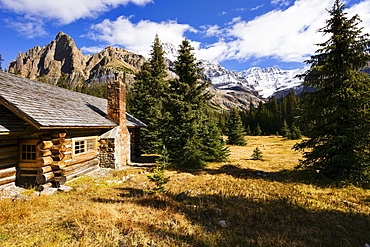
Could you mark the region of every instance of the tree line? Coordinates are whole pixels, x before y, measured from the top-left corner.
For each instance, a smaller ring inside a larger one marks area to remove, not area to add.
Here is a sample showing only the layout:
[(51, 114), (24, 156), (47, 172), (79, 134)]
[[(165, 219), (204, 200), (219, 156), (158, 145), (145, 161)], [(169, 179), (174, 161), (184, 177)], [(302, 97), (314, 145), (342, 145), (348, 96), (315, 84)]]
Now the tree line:
[[(225, 135), (229, 136), (230, 132), (236, 131), (235, 129), (241, 127), (236, 127), (239, 123), (237, 122), (241, 121), (243, 129), (237, 132), (242, 132), (246, 135), (253, 135), (257, 136), (266, 135), (281, 135), (290, 139), (301, 139), (301, 129), (298, 120), (301, 113), (300, 98), (291, 90), (286, 97), (283, 97), (278, 100), (274, 96), (269, 98), (265, 104), (261, 100), (257, 107), (250, 102), (249, 109), (245, 110), (232, 109), (231, 111), (225, 111), (215, 116), (218, 118), (219, 125)], [(240, 120), (236, 120), (236, 118), (240, 118)]]

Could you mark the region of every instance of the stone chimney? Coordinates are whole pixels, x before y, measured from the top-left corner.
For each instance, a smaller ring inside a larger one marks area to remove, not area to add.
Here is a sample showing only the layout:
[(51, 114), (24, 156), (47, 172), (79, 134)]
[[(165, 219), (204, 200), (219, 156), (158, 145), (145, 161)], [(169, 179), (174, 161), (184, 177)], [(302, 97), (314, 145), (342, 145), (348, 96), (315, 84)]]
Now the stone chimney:
[(109, 81), (107, 86), (108, 88), (108, 118), (118, 124), (118, 125), (112, 133), (116, 133), (112, 136), (114, 139), (114, 148), (112, 147), (114, 150), (114, 164), (109, 165), (112, 168), (117, 168), (126, 165), (130, 162), (130, 135), (127, 128), (126, 123), (126, 86), (122, 81), (118, 79), (118, 74), (115, 74), (115, 78), (114, 81)]
[(118, 80), (118, 74), (115, 74), (115, 79), (113, 82), (111, 81), (108, 82), (108, 118), (116, 123), (120, 126), (125, 126), (126, 128), (126, 87), (124, 83), (122, 81)]

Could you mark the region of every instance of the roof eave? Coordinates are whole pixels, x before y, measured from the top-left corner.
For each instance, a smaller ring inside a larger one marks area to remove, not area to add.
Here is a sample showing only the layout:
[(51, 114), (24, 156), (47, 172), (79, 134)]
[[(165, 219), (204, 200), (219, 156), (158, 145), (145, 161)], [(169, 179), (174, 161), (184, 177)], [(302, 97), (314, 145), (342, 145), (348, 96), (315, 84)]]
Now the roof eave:
[(3, 105), (15, 115), (21, 119), (25, 121), (37, 129), (40, 130), (41, 126), (39, 123), (25, 113), (13, 104), (8, 101), (0, 95), (0, 103), (1, 101)]

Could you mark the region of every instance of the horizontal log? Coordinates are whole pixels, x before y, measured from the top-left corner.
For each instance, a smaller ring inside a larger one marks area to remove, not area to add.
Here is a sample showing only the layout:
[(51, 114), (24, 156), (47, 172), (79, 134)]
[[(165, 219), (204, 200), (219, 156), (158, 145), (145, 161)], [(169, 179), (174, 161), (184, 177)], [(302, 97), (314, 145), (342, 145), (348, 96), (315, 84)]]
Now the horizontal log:
[(66, 176), (70, 174), (74, 173), (92, 166), (98, 165), (99, 164), (99, 160), (98, 159), (94, 159), (85, 162), (76, 164), (71, 166), (69, 166), (62, 170), (61, 174)]
[(48, 149), (52, 147), (53, 145), (54, 144), (50, 141), (42, 141), (36, 146), (40, 149)]
[(14, 167), (9, 168), (0, 170), (0, 178), (3, 178), (13, 176), (16, 174), (16, 168)]
[(67, 166), (73, 165), (79, 163), (80, 163), (97, 158), (98, 157), (98, 153), (94, 152), (95, 153), (89, 153), (84, 155), (80, 155), (73, 157), (73, 159), (72, 160), (67, 162), (65, 161), (67, 164)]
[(35, 163), (37, 162), (18, 162), (18, 167), (23, 168), (36, 168), (40, 167)]
[(5, 169), (13, 167), (16, 167), (17, 165), (16, 161), (15, 163), (14, 161), (13, 163), (11, 163), (0, 165), (0, 169)]
[(60, 170), (65, 168), (66, 167), (66, 163), (63, 161), (54, 161), (54, 163), (53, 161), (51, 165), (50, 163), (51, 168), (54, 170)]
[(36, 171), (40, 168), (38, 167), (19, 167), (18, 165), (18, 170), (22, 172), (23, 171), (31, 171), (38, 172)]
[(64, 161), (72, 159), (72, 153), (64, 153), (64, 158), (62, 160)]
[(18, 146), (18, 140), (16, 139), (9, 139), (9, 137), (4, 138), (6, 139), (0, 139), (0, 149), (1, 147), (12, 146)]
[(41, 174), (43, 175), (38, 175), (36, 178), (36, 183), (42, 185), (40, 184), (44, 184), (46, 183), (53, 178), (54, 178), (54, 173), (52, 172), (48, 172), (50, 173)]
[(17, 158), (14, 156), (6, 158), (5, 159), (1, 158), (0, 159), (0, 168), (6, 168), (10, 166), (15, 166), (17, 163)]
[(58, 185), (64, 185), (67, 181), (67, 177), (65, 176), (56, 176), (51, 180)]
[(65, 145), (66, 148), (64, 152), (72, 152), (72, 145)]
[(8, 153), (4, 153), (0, 154), (0, 161), (3, 160), (7, 159), (8, 158), (12, 158), (17, 157), (17, 152), (6, 152)]
[(3, 147), (0, 147), (0, 157), (2, 153), (17, 153), (18, 149), (18, 146), (7, 146)]
[(52, 164), (53, 160), (52, 157), (48, 156), (46, 157), (41, 157), (36, 160), (36, 164), (40, 167)]
[(52, 141), (54, 145), (63, 144), (65, 143), (65, 138), (57, 138), (50, 140)]
[(46, 166), (42, 167), (39, 167), (37, 171), (38, 174), (42, 174), (50, 172), (53, 170), (51, 166)]
[(54, 153), (61, 153), (66, 151), (66, 146), (63, 144), (57, 144), (59, 145), (54, 145), (51, 147), (50, 148), (51, 152)]
[(36, 172), (35, 174), (20, 174), (18, 175), (20, 178), (25, 177), (29, 178), (32, 177), (35, 179), (38, 175), (39, 176)]
[(65, 139), (65, 143), (63, 144), (68, 145), (72, 145), (72, 139)]
[(16, 178), (15, 174), (14, 176), (9, 177), (5, 178), (1, 178), (0, 181), (0, 186), (3, 185), (8, 184), (14, 182), (15, 182)]
[(96, 170), (100, 168), (99, 167), (97, 164), (96, 166), (90, 167), (86, 169), (80, 171), (76, 173), (71, 174), (67, 176), (66, 175), (67, 181), (69, 181), (77, 177), (87, 174)]

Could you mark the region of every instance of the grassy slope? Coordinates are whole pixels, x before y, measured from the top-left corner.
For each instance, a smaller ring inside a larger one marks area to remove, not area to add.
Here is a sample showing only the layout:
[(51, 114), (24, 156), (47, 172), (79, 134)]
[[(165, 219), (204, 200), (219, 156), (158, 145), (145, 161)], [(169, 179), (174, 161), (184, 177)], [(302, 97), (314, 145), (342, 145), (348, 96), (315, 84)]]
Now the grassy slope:
[[(302, 154), (290, 150), (295, 141), (287, 141), (277, 137), (248, 137), (250, 143), (245, 147), (230, 146), (231, 156), (229, 162), (211, 164), (203, 171), (169, 171), (165, 174), (172, 177), (167, 186), (169, 192), (165, 195), (144, 195), (141, 190), (148, 187), (146, 176), (138, 169), (115, 171), (108, 177), (86, 176), (70, 183), (74, 190), (68, 193), (60, 193), (50, 196), (35, 197), (27, 201), (21, 200), (16, 201), (0, 200), (0, 246), (234, 246), (362, 246), (366, 243), (370, 243), (370, 191), (353, 187), (337, 188), (321, 185), (307, 175), (293, 170)], [(251, 160), (252, 153), (257, 145), (264, 154), (264, 161)], [(176, 201), (175, 196), (181, 192), (186, 192), (188, 196), (183, 202)], [(219, 223), (223, 219), (228, 227), (222, 228)]]

